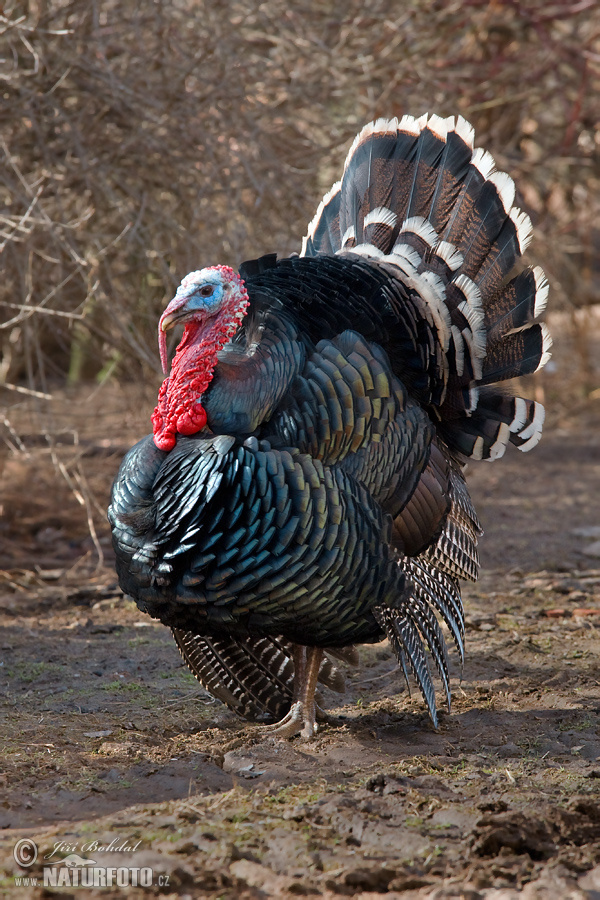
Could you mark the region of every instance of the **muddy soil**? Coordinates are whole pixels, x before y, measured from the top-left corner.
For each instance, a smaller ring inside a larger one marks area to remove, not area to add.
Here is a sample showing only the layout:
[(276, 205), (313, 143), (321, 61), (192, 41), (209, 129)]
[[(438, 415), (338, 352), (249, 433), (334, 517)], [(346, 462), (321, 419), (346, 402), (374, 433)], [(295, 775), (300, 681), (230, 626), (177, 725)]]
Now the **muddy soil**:
[[(190, 897), (255, 898), (284, 896), (442, 898), (551, 900), (600, 897), (600, 433), (597, 405), (554, 424), (533, 455), (510, 454), (499, 464), (473, 466), (468, 479), (486, 532), (482, 542), (482, 578), (464, 591), (467, 620), (465, 667), (453, 659), (453, 705), (433, 730), (416, 689), (410, 697), (387, 643), (361, 649), (361, 665), (346, 669), (347, 693), (323, 696), (331, 720), (311, 742), (265, 739), (205, 693), (183, 666), (169, 630), (140, 613), (118, 590), (101, 515), (109, 482), (130, 435), (113, 440), (107, 424), (112, 404), (122, 410), (123, 397), (105, 401), (104, 427), (63, 433), (54, 421), (53, 440), (5, 458), (0, 586), (0, 745), (0, 893), (21, 898), (75, 895), (73, 869), (53, 864), (69, 856), (77, 872), (89, 865), (152, 869), (152, 887), (82, 888), (78, 896), (139, 896), (149, 893)], [(36, 842), (39, 856), (31, 866), (17, 866), (12, 849), (21, 838)], [(44, 869), (63, 874), (43, 887)], [(65, 462), (66, 478), (57, 477), (56, 456)], [(69, 402), (70, 420), (86, 411)]]

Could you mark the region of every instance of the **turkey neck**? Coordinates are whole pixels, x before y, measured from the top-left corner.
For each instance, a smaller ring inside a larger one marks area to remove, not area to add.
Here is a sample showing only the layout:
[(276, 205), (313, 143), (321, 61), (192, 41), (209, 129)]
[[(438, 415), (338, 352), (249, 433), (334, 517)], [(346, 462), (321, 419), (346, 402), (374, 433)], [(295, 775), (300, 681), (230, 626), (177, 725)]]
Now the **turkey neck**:
[(157, 448), (169, 451), (175, 446), (177, 434), (191, 435), (199, 431), (206, 425), (207, 417), (201, 402), (202, 395), (210, 383), (217, 360), (217, 354), (227, 339), (226, 335), (221, 335), (218, 327), (207, 333), (203, 324), (191, 321), (185, 325), (183, 336), (172, 363), (170, 375), (164, 380), (159, 392), (158, 403), (152, 417), (154, 437)]

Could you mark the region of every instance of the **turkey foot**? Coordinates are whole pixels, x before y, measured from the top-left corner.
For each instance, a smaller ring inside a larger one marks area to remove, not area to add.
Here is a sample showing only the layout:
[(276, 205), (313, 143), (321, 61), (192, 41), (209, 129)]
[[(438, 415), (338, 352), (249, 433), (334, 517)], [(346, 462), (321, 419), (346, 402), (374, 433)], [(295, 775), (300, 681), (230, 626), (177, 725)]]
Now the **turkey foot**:
[(274, 725), (262, 726), (260, 730), (261, 735), (289, 738), (299, 734), (306, 739), (312, 738), (317, 731), (315, 693), (319, 671), (324, 652), (321, 648), (298, 645), (294, 645), (293, 649), (294, 671), (294, 700), (290, 710), (282, 720)]

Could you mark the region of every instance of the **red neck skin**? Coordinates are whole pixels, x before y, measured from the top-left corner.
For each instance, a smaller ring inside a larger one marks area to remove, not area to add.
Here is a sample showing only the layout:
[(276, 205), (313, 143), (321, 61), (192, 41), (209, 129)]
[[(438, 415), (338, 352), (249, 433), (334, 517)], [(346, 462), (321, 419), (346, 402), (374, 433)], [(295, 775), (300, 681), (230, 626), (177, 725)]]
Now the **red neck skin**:
[(190, 435), (202, 430), (206, 424), (207, 419), (205, 411), (200, 402), (202, 395), (210, 383), (217, 360), (217, 353), (226, 341), (216, 341), (213, 331), (200, 337), (202, 326), (192, 320), (185, 325), (184, 333), (173, 360), (170, 374), (162, 383), (158, 397), (158, 403), (152, 416), (154, 439), (156, 445), (160, 450), (169, 451), (175, 446), (177, 434)]

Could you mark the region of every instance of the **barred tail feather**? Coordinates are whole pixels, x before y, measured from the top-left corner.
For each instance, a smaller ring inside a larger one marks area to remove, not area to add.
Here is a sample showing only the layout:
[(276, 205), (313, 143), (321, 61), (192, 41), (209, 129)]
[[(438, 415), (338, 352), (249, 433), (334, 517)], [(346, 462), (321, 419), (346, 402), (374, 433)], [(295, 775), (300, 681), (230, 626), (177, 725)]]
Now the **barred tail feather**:
[[(294, 671), (291, 643), (282, 638), (250, 637), (236, 639), (225, 637), (219, 638), (203, 636), (177, 629), (172, 629), (176, 643), (187, 666), (208, 692), (242, 717), (251, 721), (278, 721), (288, 712), (293, 701)], [(343, 673), (325, 656), (321, 664), (318, 679), (319, 683), (341, 694), (345, 688)], [(338, 657), (349, 661), (353, 660), (352, 655), (334, 651)]]
[(402, 212), (402, 218), (409, 221), (411, 217), (422, 217), (424, 212), (430, 209), (433, 196), (438, 180), (438, 169), (446, 143), (447, 127), (444, 120), (436, 116), (432, 116), (426, 121), (416, 145), (413, 166), (412, 180), (405, 209)]
[(448, 713), (451, 709), (451, 702), (449, 661), (446, 642), (435, 614), (428, 604), (417, 598), (412, 598), (410, 607), (412, 619), (427, 642), (427, 646), (432, 656), (437, 671), (442, 682)]
[(480, 384), (490, 384), (534, 373), (541, 369), (547, 362), (550, 357), (550, 350), (552, 342), (547, 326), (543, 323), (536, 323), (512, 331), (490, 347), (484, 361)]
[(505, 335), (534, 321), (545, 311), (548, 295), (549, 286), (543, 270), (539, 267), (526, 269), (510, 281), (500, 290), (492, 296), (486, 307), (486, 326), (488, 343), (491, 347)]
[(309, 226), (309, 231), (303, 242), (302, 255), (311, 256), (318, 252), (334, 254), (340, 248), (340, 228), (339, 223), (340, 191), (341, 183), (338, 182), (326, 193), (319, 205), (314, 217)]
[[(448, 459), (450, 476), (448, 490), (451, 506), (442, 531), (436, 542), (428, 547), (420, 558), (422, 563), (448, 576), (450, 580), (446, 586), (446, 591), (460, 578), (473, 581), (477, 580), (479, 572), (478, 538), (482, 535), (482, 528), (472, 502), (461, 467), (453, 459)], [(460, 609), (457, 603), (454, 612), (459, 615)]]
[(448, 710), (451, 704), (449, 662), (446, 642), (435, 613), (439, 612), (444, 622), (449, 628), (462, 660), (464, 641), (464, 617), (460, 592), (456, 581), (424, 557), (404, 557), (399, 563), (407, 575), (407, 591), (396, 607), (379, 607), (374, 610), (374, 614), (385, 632), (407, 678), (407, 663), (412, 672), (428, 708), (434, 727), (438, 724), (435, 690), (426, 650), (430, 652), (436, 669), (440, 677)]
[(462, 663), (464, 659), (464, 640), (465, 622), (458, 578), (477, 579), (479, 565), (477, 543), (481, 528), (470, 497), (461, 468), (441, 445), (439, 451), (445, 456), (448, 475), (447, 488), (451, 506), (440, 535), (429, 547), (415, 556), (402, 556), (399, 563), (406, 576), (406, 592), (396, 608), (380, 608), (376, 613), (406, 674), (406, 663), (410, 665), (429, 710), (433, 723), (437, 725), (435, 693), (425, 651), (425, 645), (430, 652), (435, 666), (441, 679), (448, 710), (451, 702), (448, 653), (445, 639), (437, 619), (436, 612), (450, 631)]
[(493, 460), (502, 457), (509, 442), (525, 453), (533, 448), (540, 440), (544, 421), (544, 407), (535, 401), (505, 395), (496, 389), (486, 389), (481, 392), (477, 408), (472, 416), (460, 419), (455, 422), (444, 422), (441, 428), (444, 438), (464, 456), (473, 459)]
[(437, 233), (441, 235), (447, 226), (450, 215), (456, 204), (463, 182), (467, 175), (473, 152), (473, 144), (474, 132), (472, 126), (459, 116), (454, 123), (453, 118), (447, 119), (448, 128), (446, 134), (445, 147), (439, 162), (437, 180), (427, 218)]
[(429, 667), (421, 634), (412, 619), (410, 605), (405, 605), (400, 610), (385, 608), (377, 608), (373, 611), (379, 623), (384, 630), (397, 657), (404, 669), (406, 678), (406, 663), (408, 663), (424, 699), (434, 726), (438, 725), (435, 689)]
[[(460, 271), (477, 283), (479, 271), (501, 233), (508, 217), (506, 205), (509, 201), (511, 191), (507, 191), (505, 183), (497, 181), (501, 174), (513, 187), (512, 193), (514, 197), (514, 186), (511, 179), (503, 173), (495, 173), (488, 180), (484, 181), (473, 205), (470, 216), (465, 223), (464, 230), (459, 239), (454, 241), (463, 255), (464, 261)], [(515, 227), (511, 222), (511, 235)]]
[(516, 261), (522, 254), (522, 249), (519, 238), (519, 232), (510, 216), (503, 223), (502, 227), (494, 241), (489, 247), (479, 268), (475, 280), (483, 296), (490, 299), (501, 289), (506, 275), (513, 267)]
[(249, 639), (245, 641), (204, 637), (177, 629), (173, 629), (174, 638), (185, 662), (195, 676), (211, 694), (243, 718), (257, 720), (263, 718), (277, 720), (288, 712), (292, 702), (293, 663), (286, 653), (269, 639)]
[(426, 553), (418, 557), (407, 557), (401, 562), (401, 566), (408, 578), (412, 596), (419, 598), (437, 610), (450, 631), (462, 662), (464, 655), (464, 615), (459, 586), (455, 578), (447, 574), (434, 562), (430, 560)]

